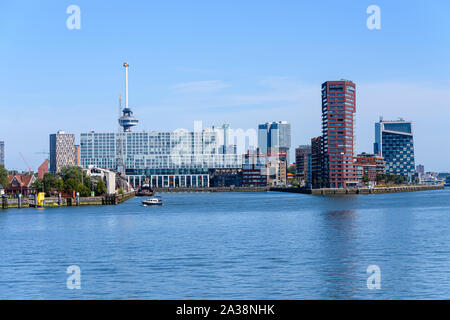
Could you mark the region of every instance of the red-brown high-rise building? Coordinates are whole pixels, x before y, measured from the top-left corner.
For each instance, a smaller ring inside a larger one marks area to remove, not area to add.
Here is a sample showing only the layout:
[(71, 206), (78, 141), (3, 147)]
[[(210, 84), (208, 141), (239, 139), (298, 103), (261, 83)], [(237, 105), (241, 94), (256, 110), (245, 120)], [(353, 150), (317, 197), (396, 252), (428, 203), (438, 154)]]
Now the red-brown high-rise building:
[(355, 136), (354, 127), (356, 107), (356, 86), (352, 81), (344, 80), (338, 81), (328, 81), (322, 84), (322, 110), (323, 166), (324, 170), (322, 180), (324, 180), (326, 185), (332, 188), (341, 188), (357, 186), (358, 182), (355, 168), (353, 163)]

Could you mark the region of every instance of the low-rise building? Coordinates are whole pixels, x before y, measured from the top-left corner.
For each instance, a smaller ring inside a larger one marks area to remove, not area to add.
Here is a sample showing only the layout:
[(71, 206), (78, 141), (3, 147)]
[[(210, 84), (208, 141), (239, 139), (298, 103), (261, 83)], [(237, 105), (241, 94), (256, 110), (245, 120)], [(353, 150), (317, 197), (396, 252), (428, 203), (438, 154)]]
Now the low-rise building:
[(375, 185), (377, 180), (377, 175), (385, 175), (385, 162), (383, 157), (378, 155), (362, 153), (354, 157), (354, 166), (356, 169), (357, 177), (359, 181), (363, 182), (363, 177), (366, 177), (369, 185)]
[(210, 185), (212, 187), (238, 187), (242, 186), (242, 168), (219, 168), (215, 169), (209, 169)]
[(36, 191), (32, 188), (32, 184), (36, 181), (36, 177), (31, 173), (27, 173), (29, 174), (21, 174), (9, 175), (8, 178), (9, 183), (7, 187), (3, 189), (5, 189), (5, 193), (10, 194), (21, 194), (25, 196), (26, 196), (35, 192)]
[(243, 156), (242, 177), (242, 186), (265, 186), (286, 185), (286, 162), (280, 159), (276, 156), (270, 156), (260, 153), (258, 148), (255, 154), (249, 152)]

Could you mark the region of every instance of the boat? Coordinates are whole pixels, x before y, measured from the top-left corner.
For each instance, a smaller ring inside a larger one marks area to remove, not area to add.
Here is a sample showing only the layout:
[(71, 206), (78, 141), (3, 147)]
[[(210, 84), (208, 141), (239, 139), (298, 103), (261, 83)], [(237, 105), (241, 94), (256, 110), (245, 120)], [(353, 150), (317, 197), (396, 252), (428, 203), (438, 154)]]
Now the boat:
[(148, 183), (145, 183), (139, 187), (136, 193), (136, 196), (152, 196), (154, 195), (154, 191), (153, 190)]
[(163, 204), (162, 199), (160, 196), (154, 196), (142, 201), (143, 206), (156, 206), (161, 205)]

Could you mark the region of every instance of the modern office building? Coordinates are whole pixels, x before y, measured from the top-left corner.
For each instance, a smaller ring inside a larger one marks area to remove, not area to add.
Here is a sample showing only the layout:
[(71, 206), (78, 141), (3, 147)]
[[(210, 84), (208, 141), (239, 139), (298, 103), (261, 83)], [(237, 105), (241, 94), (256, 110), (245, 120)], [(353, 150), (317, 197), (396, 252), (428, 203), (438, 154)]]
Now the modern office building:
[(113, 170), (117, 170), (119, 147), (128, 181), (135, 186), (139, 186), (146, 180), (154, 187), (202, 187), (209, 186), (209, 169), (223, 169), (242, 168), (242, 156), (235, 154), (223, 154), (223, 145), (218, 143), (220, 133), (209, 128), (197, 132), (192, 132), (181, 130), (170, 132), (137, 132), (103, 133), (90, 132), (81, 134), (80, 142), (81, 152), (81, 166), (85, 168), (91, 165), (101, 168)]
[(301, 185), (304, 185), (307, 180), (309, 175), (308, 170), (308, 158), (311, 154), (312, 150), (311, 149), (311, 145), (302, 145), (295, 149), (296, 160), (295, 158), (296, 172), (295, 178), (299, 180)]
[(344, 80), (338, 81), (328, 81), (322, 84), (322, 127), (323, 149), (323, 175), (322, 179), (326, 181), (326, 185), (333, 188), (341, 188), (350, 187), (358, 185), (358, 181), (353, 163), (355, 139), (355, 123), (356, 101), (356, 86), (352, 81)]
[(4, 145), (5, 147), (4, 141), (0, 141), (0, 165), (4, 165), (4, 160), (5, 156)]
[(59, 131), (55, 134), (50, 134), (50, 172), (54, 174), (58, 173), (62, 167), (76, 164), (75, 153), (75, 134), (67, 134), (63, 131)]
[(409, 181), (411, 182), (414, 176), (415, 170), (414, 147), (413, 137), (412, 122), (401, 119), (396, 121), (385, 121), (381, 119), (378, 123), (375, 123), (375, 134), (374, 153), (383, 156), (386, 162), (386, 174), (393, 174), (407, 176)]
[(265, 154), (270, 155), (271, 148), (286, 148), (287, 159), (287, 163), (289, 163), (289, 153), (291, 145), (291, 126), (289, 122), (283, 121), (276, 122), (272, 122), (258, 125), (258, 147), (261, 153)]

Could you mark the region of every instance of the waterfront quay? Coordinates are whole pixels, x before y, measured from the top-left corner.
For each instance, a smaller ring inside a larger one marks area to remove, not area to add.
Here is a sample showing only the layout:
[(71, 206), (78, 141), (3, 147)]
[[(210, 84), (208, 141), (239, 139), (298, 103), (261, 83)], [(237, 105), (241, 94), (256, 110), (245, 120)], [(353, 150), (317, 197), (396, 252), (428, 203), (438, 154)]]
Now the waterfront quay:
[(183, 187), (171, 188), (154, 188), (153, 190), (156, 192), (162, 192), (160, 193), (169, 192), (265, 192), (270, 191), (270, 186), (256, 186), (254, 187), (207, 187), (187, 188)]
[[(129, 192), (124, 194), (114, 195), (110, 195), (91, 197), (67, 198), (63, 198), (51, 197), (45, 198), (44, 202), (40, 208), (59, 207), (84, 206), (93, 205), (116, 205), (126, 201), (134, 197), (136, 192)], [(4, 209), (13, 208), (36, 208), (35, 199), (23, 199), (20, 202), (18, 198), (10, 199), (6, 198), (2, 198), (0, 208)]]
[(283, 187), (271, 187), (269, 191), (279, 192), (283, 192), (298, 193), (316, 195), (323, 195), (346, 194), (380, 194), (387, 193), (410, 192), (421, 191), (440, 190), (444, 189), (444, 185), (412, 185), (410, 186), (398, 186), (386, 187), (364, 188), (331, 188), (309, 189), (305, 188)]
[(423, 191), (444, 189), (444, 185), (413, 185), (409, 186), (394, 186), (370, 188), (329, 188), (311, 189), (307, 188), (285, 187), (281, 186), (277, 187), (264, 186), (250, 187), (215, 187), (193, 188), (155, 188), (154, 192), (234, 192), (281, 192), (298, 193), (316, 195), (350, 194), (374, 194), (391, 193), (404, 192)]

